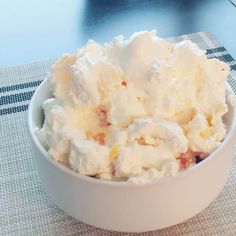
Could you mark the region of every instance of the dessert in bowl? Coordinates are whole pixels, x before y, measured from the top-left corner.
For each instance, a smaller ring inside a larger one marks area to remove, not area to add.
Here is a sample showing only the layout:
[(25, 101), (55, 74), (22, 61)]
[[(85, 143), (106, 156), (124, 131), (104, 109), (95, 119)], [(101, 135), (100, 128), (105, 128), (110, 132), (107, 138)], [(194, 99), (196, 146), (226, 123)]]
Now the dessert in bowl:
[(34, 94), (29, 109), (29, 125), (34, 153), (42, 183), (57, 204), (69, 214), (86, 223), (106, 229), (121, 231), (137, 232), (153, 230), (176, 224), (196, 214), (210, 204), (220, 192), (227, 178), (231, 162), (235, 132), (235, 112), (233, 91), (226, 85), (229, 69), (226, 64), (216, 59), (207, 59), (204, 52), (190, 41), (184, 41), (174, 45), (155, 36), (155, 32), (141, 32), (133, 35), (130, 39), (125, 41), (122, 37), (117, 37), (110, 43), (103, 46), (91, 41), (74, 56), (66, 55), (56, 62), (48, 79), (43, 82)]

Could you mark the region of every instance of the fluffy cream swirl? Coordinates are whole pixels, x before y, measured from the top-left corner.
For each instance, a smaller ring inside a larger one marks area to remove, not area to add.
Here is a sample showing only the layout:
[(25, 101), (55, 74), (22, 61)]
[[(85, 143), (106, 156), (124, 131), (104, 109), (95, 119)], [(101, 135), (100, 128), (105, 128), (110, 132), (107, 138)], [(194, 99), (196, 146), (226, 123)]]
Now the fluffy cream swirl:
[[(156, 36), (155, 31), (134, 33), (128, 40), (124, 40), (122, 36), (115, 37), (110, 43), (103, 45), (90, 41), (74, 55), (65, 55), (56, 62), (52, 69), (49, 80), (54, 96), (44, 102), (43, 107), (45, 114), (45, 120), (42, 128), (36, 132), (42, 143), (48, 150), (51, 157), (67, 165), (74, 170), (82, 174), (116, 181), (127, 180), (137, 183), (142, 183), (155, 178), (174, 175), (181, 170), (181, 158), (191, 157), (190, 153), (200, 153), (206, 156), (219, 146), (225, 135), (226, 131), (222, 118), (227, 111), (225, 96), (226, 86), (225, 82), (229, 73), (229, 68), (225, 63), (215, 59), (208, 59), (203, 51), (190, 41), (183, 41), (176, 44), (172, 44)], [(195, 163), (190, 161), (185, 167), (191, 166)]]

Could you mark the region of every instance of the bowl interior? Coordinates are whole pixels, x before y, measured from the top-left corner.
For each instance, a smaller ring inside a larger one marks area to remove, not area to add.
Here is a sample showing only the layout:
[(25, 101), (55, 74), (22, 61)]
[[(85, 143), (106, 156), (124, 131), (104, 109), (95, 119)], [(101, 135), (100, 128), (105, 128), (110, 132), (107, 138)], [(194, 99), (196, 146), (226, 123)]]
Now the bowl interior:
[[(43, 81), (36, 91), (33, 97), (32, 98), (30, 105), (30, 107), (32, 110), (31, 116), (32, 126), (29, 128), (33, 128), (29, 131), (33, 132), (32, 131), (34, 132), (36, 128), (41, 128), (43, 124), (44, 120), (44, 113), (42, 107), (43, 102), (51, 97), (52, 97), (52, 92), (49, 84), (48, 79), (47, 79)], [(33, 134), (34, 136), (34, 133)]]

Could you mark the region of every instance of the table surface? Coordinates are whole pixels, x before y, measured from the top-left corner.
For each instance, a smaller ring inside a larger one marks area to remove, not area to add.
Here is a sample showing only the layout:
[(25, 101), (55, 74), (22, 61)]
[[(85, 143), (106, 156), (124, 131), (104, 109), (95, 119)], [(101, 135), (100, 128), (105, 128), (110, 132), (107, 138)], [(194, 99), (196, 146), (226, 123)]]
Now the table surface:
[(84, 45), (88, 39), (92, 38), (101, 43), (108, 41), (118, 34), (122, 34), (128, 37), (135, 31), (156, 29), (160, 37), (167, 37), (195, 32), (204, 31), (212, 32), (222, 43), (233, 57), (236, 58), (236, 45), (235, 41), (236, 35), (236, 7), (227, 0), (148, 0), (144, 1), (138, 0), (122, 0), (118, 1), (108, 0), (49, 0), (33, 1), (29, 0), (17, 1), (0, 1), (0, 67), (11, 65), (26, 63), (57, 57), (66, 52), (73, 53), (78, 48)]

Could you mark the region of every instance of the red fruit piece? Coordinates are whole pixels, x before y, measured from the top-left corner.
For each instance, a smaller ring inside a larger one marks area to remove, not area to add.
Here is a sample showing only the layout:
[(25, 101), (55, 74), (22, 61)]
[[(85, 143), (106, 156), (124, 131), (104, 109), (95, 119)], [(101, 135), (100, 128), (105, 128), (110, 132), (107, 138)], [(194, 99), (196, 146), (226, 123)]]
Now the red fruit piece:
[(185, 153), (180, 155), (177, 159), (179, 160), (180, 164), (180, 169), (183, 170), (187, 169), (190, 165), (196, 163), (196, 161), (194, 153), (191, 151), (189, 151)]
[(105, 133), (99, 133), (94, 136), (95, 141), (99, 143), (101, 145), (105, 145), (105, 141), (106, 135)]
[(123, 80), (122, 79), (121, 85), (127, 87), (127, 81)]
[(108, 117), (106, 108), (104, 106), (100, 106), (97, 110), (97, 113), (101, 128), (102, 127), (106, 127), (110, 125), (112, 124), (108, 121)]

